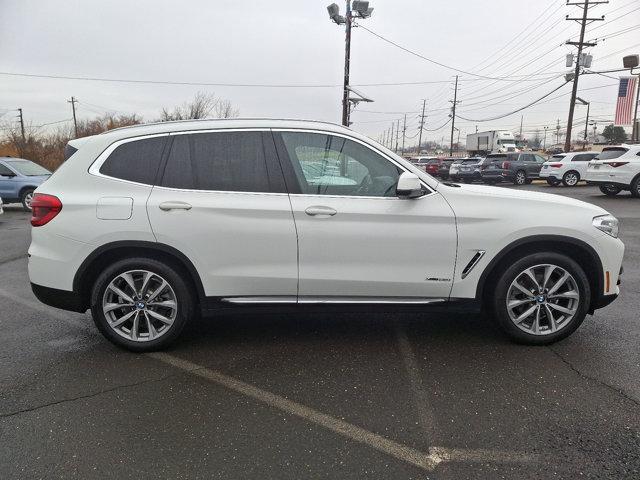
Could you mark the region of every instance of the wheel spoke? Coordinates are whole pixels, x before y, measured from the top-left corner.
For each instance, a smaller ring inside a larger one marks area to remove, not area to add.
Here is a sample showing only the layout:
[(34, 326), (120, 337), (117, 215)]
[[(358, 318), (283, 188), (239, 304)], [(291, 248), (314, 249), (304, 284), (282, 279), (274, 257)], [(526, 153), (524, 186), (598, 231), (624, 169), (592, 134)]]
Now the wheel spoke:
[(116, 309), (125, 307), (132, 308), (134, 305), (130, 303), (108, 303), (104, 305), (103, 310), (105, 314)]
[(535, 297), (534, 296), (532, 292), (523, 286), (516, 280), (515, 282), (514, 280), (513, 286), (517, 288), (519, 290), (524, 294), (531, 298)]
[(129, 303), (134, 303), (134, 302), (133, 298), (128, 295), (120, 289), (111, 283), (109, 286), (110, 291), (111, 290), (124, 300)]
[(540, 315), (541, 309), (540, 305), (536, 305), (536, 313), (535, 318), (532, 325), (532, 329), (534, 333), (534, 334), (538, 334), (540, 329)]
[(149, 334), (149, 340), (153, 339), (157, 336), (157, 332), (151, 321), (147, 312), (144, 312), (144, 314)]
[(564, 285), (566, 281), (570, 278), (570, 274), (566, 271), (561, 278), (549, 289), (548, 295), (553, 295), (560, 287)]
[(573, 315), (575, 311), (575, 310), (570, 309), (553, 303), (548, 303), (547, 305), (551, 308), (560, 312), (564, 313), (568, 315)]
[(517, 323), (521, 323), (529, 317), (530, 317), (532, 313), (538, 309), (538, 305), (534, 305), (525, 311), (515, 319), (516, 324)]
[(154, 275), (150, 272), (144, 272), (144, 275), (142, 285), (140, 291), (141, 295), (143, 295), (147, 293), (148, 285), (150, 278)]
[(158, 313), (152, 310), (147, 310), (146, 313), (152, 317), (162, 322), (167, 325), (171, 325), (173, 322), (173, 320)]
[(137, 294), (137, 290), (134, 282), (133, 277), (130, 272), (126, 272), (120, 275), (121, 276), (119, 277), (124, 279), (131, 289), (134, 295), (135, 295)]
[(173, 300), (163, 300), (165, 301), (155, 302), (147, 302), (148, 307), (149, 306), (156, 306), (165, 307), (173, 309), (177, 308), (176, 307), (176, 302)]
[(544, 278), (543, 280), (542, 287), (543, 291), (547, 286), (549, 280), (553, 272), (555, 271), (556, 267), (552, 265), (547, 265), (545, 268)]
[(531, 268), (526, 270), (524, 272), (532, 281), (538, 288), (538, 290), (542, 290), (540, 289), (542, 288), (535, 275)]
[(135, 316), (134, 318), (132, 327), (130, 333), (131, 331), (131, 337), (133, 340), (137, 340), (138, 338), (139, 322), (140, 313), (137, 309), (135, 312)]
[(164, 280), (162, 280), (162, 282), (160, 286), (151, 294), (147, 300), (147, 302), (152, 302), (168, 285), (168, 283)]
[(508, 306), (511, 310), (515, 307), (522, 305), (526, 303), (530, 303), (534, 301), (532, 298), (527, 298), (523, 299), (513, 300), (509, 301)]
[(557, 325), (555, 317), (554, 318), (553, 313), (549, 307), (550, 304), (545, 304), (545, 308), (547, 317), (548, 319), (551, 332), (555, 332), (557, 329)]
[(580, 297), (579, 292), (575, 291), (576, 290), (572, 290), (566, 292), (550, 295), (547, 297), (551, 299), (554, 298), (577, 299), (581, 298)]
[(115, 328), (119, 326), (128, 320), (134, 315), (137, 313), (137, 310), (132, 310), (132, 311), (126, 314), (113, 322), (109, 324), (114, 328)]

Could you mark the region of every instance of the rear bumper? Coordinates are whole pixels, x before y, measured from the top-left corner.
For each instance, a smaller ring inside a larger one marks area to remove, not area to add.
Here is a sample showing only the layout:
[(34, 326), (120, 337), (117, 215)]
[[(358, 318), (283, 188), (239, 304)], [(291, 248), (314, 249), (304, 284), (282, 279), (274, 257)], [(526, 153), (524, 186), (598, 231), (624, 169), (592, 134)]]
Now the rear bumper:
[(84, 303), (80, 295), (75, 292), (57, 289), (43, 286), (31, 283), (31, 287), (34, 294), (42, 303), (60, 309), (82, 313), (86, 311), (88, 307)]

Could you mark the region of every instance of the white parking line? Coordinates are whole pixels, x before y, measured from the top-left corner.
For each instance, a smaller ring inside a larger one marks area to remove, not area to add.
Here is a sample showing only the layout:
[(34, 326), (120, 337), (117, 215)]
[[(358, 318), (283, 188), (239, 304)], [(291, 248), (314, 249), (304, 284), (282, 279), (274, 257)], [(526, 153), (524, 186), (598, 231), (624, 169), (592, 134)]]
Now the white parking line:
[(434, 470), (439, 463), (447, 461), (476, 462), (531, 463), (539, 461), (538, 456), (514, 452), (508, 452), (484, 450), (453, 449), (438, 447), (430, 447), (428, 453), (422, 452), (319, 411), (257, 387), (222, 373), (163, 352), (147, 353), (147, 355), (172, 366), (201, 377), (277, 409), (304, 419), (341, 435), (352, 440), (363, 444), (425, 470), (430, 471)]
[[(425, 453), (306, 406), (219, 372), (166, 353), (154, 352), (145, 355), (218, 384), (228, 389), (256, 400), (277, 409), (304, 419), (357, 442), (428, 471), (433, 471), (441, 462), (474, 462), (483, 463), (490, 462), (528, 464), (540, 462), (540, 456), (525, 453), (491, 450), (479, 450), (432, 447)], [(66, 323), (86, 329), (88, 322), (83, 322), (65, 313), (57, 311), (33, 301), (26, 299), (0, 288), (0, 295), (24, 306)], [(433, 425), (430, 414), (425, 413), (425, 425)]]

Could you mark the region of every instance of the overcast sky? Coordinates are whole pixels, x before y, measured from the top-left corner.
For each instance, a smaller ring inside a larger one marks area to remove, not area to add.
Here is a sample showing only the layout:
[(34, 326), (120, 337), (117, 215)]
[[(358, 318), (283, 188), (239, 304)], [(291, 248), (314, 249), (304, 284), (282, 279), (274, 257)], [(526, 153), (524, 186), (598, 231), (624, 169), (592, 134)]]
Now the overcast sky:
[[(16, 77), (0, 74), (0, 113), (22, 106), (26, 121), (37, 125), (71, 118), (69, 97), (79, 98), (78, 115), (84, 119), (109, 111), (141, 114), (148, 121), (155, 119), (162, 108), (182, 103), (201, 90), (231, 100), (243, 117), (281, 117), (316, 119), (339, 122), (344, 52), (344, 28), (330, 22), (325, 8), (331, 0), (240, 1), (236, 0), (106, 0), (0, 0), (0, 72), (42, 75), (239, 84), (335, 85), (327, 87), (266, 88), (229, 86), (185, 86)], [(575, 50), (562, 42), (577, 37), (580, 25), (563, 19), (580, 13), (579, 8), (566, 6), (564, 0), (445, 0), (375, 0), (373, 17), (360, 22), (372, 31), (428, 58), (465, 71), (491, 77), (510, 77), (512, 81), (485, 80), (461, 72), (459, 114), (470, 119), (485, 119), (515, 110), (562, 84), (562, 80), (550, 78), (565, 72), (564, 55)], [(372, 113), (377, 112), (408, 112), (407, 136), (415, 136), (422, 99), (427, 99), (427, 129), (436, 129), (447, 121), (455, 71), (425, 61), (379, 39), (362, 28), (353, 29), (351, 81), (353, 85), (411, 82), (445, 82), (414, 85), (365, 86), (356, 87), (376, 102), (359, 106), (353, 114), (354, 128), (375, 138), (403, 113)], [(592, 8), (592, 16), (606, 15), (605, 21), (592, 23), (587, 30), (587, 39), (607, 37), (591, 50), (594, 70), (620, 68), (622, 55), (640, 52), (640, 0), (611, 0), (608, 4)], [(592, 102), (591, 115), (605, 123), (613, 118), (617, 88), (616, 72), (610, 78), (594, 74), (580, 78), (580, 96)], [(525, 133), (566, 122), (570, 87), (566, 86), (540, 104), (523, 112)], [(508, 128), (518, 132), (521, 113), (491, 122), (458, 121), (462, 136), (476, 129)], [(447, 127), (425, 135), (429, 140), (447, 135)], [(577, 106), (576, 121), (584, 120), (586, 107)], [(16, 112), (8, 111), (0, 120), (8, 121)]]

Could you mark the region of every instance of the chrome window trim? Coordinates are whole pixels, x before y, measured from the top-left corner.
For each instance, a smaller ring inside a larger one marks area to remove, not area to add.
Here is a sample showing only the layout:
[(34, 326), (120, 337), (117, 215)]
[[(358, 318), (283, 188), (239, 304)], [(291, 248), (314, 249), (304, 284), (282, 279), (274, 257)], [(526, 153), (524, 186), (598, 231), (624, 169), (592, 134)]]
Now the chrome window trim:
[[(404, 166), (388, 155), (374, 146), (355, 137), (342, 133), (325, 130), (298, 128), (291, 128), (279, 127), (270, 129), (275, 132), (312, 133), (330, 135), (344, 138), (355, 142), (373, 151), (387, 160), (404, 172), (415, 174)], [(333, 195), (311, 194), (289, 194), (293, 196), (334, 197), (335, 198), (352, 198), (375, 199), (400, 200), (407, 200), (396, 197), (363, 196), (349, 195)], [(418, 177), (422, 186), (428, 190), (424, 195), (415, 199), (423, 198), (435, 193), (435, 189), (427, 184), (422, 178)]]
[(115, 177), (101, 173), (100, 169), (105, 162), (117, 147), (124, 144), (149, 138), (164, 137), (170, 136), (170, 133), (166, 133), (152, 134), (127, 138), (116, 141), (109, 145), (94, 161), (90, 166), (88, 170), (89, 174), (97, 177), (104, 178), (121, 182), (125, 182), (129, 184), (153, 188), (155, 185), (131, 181)]

